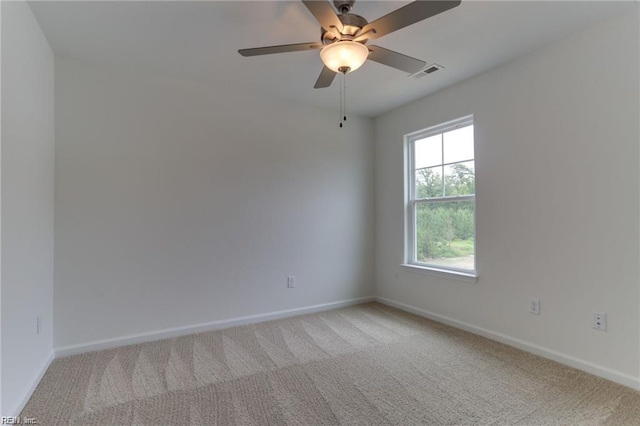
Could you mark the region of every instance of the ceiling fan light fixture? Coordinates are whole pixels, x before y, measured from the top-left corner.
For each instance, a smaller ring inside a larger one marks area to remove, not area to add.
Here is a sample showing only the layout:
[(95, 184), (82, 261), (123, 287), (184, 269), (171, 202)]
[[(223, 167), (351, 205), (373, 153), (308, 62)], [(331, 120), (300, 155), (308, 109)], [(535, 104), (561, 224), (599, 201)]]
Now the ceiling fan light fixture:
[(350, 41), (340, 41), (330, 44), (323, 48), (320, 54), (322, 61), (326, 67), (337, 73), (343, 73), (355, 71), (363, 65), (369, 54), (369, 49), (364, 45), (358, 42)]

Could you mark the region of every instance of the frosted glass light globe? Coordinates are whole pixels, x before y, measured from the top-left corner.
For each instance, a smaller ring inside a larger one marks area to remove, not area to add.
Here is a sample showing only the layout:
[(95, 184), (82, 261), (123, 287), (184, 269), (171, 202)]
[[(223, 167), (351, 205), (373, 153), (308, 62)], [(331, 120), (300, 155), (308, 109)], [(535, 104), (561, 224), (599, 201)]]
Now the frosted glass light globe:
[(330, 69), (335, 72), (344, 72), (340, 69), (349, 69), (345, 72), (351, 72), (356, 70), (361, 67), (366, 60), (369, 54), (368, 48), (364, 45), (360, 43), (352, 41), (338, 41), (323, 48), (320, 54), (323, 63)]

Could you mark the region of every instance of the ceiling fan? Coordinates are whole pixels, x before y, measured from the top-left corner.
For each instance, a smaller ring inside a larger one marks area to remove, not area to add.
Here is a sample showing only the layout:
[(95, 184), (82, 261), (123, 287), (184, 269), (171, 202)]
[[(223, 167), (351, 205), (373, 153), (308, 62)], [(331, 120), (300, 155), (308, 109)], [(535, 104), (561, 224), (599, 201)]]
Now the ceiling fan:
[(303, 3), (321, 25), (321, 36), (319, 42), (312, 42), (244, 49), (238, 51), (243, 57), (319, 49), (324, 66), (313, 88), (322, 88), (329, 87), (337, 73), (345, 74), (356, 70), (368, 59), (412, 74), (418, 71), (427, 64), (423, 61), (379, 46), (365, 44), (370, 40), (373, 40), (458, 6), (462, 0), (417, 0), (386, 15), (370, 23), (364, 18), (350, 12), (356, 0), (333, 0), (339, 15), (327, 0), (302, 0)]

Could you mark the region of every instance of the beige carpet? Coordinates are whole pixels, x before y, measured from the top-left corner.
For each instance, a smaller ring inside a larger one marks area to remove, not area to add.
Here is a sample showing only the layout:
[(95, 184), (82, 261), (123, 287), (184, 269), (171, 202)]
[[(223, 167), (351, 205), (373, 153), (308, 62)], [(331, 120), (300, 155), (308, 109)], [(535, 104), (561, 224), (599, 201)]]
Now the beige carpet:
[(139, 424), (162, 425), (578, 425), (640, 425), (640, 393), (515, 349), (375, 303), (337, 310), (57, 359), (49, 369), (22, 414), (36, 419), (39, 425), (118, 425)]

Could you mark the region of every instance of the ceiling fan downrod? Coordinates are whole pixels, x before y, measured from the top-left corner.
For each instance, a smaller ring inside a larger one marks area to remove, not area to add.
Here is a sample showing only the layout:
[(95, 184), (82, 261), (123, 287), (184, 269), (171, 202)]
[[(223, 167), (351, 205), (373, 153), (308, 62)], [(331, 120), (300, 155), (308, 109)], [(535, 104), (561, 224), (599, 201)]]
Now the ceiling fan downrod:
[(334, 0), (334, 4), (337, 10), (342, 14), (344, 14), (349, 13), (353, 6), (355, 2), (355, 0)]

